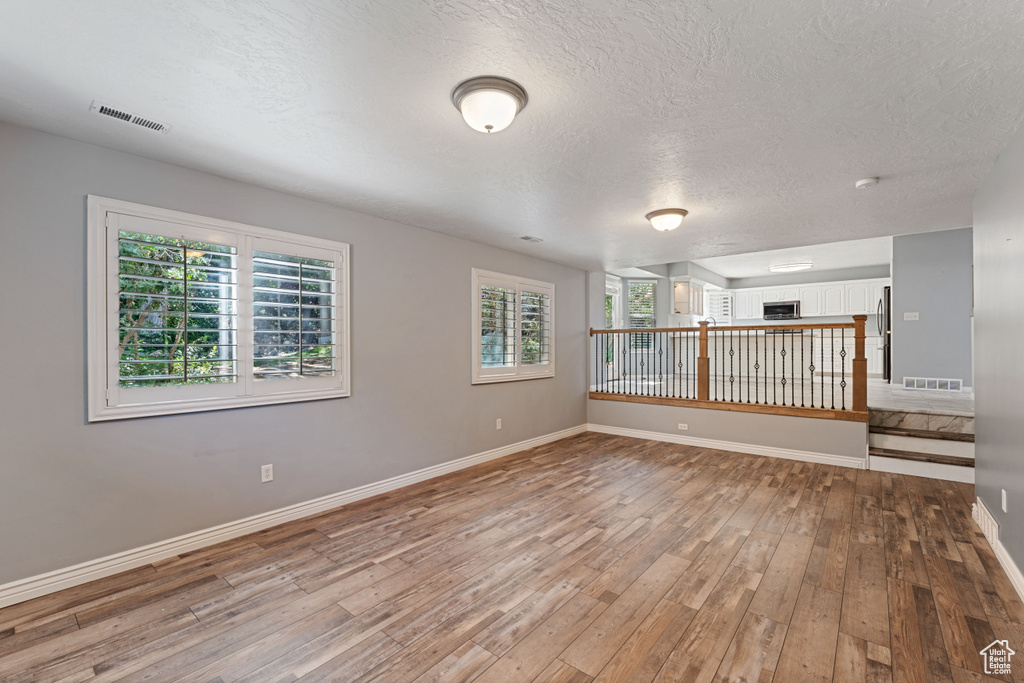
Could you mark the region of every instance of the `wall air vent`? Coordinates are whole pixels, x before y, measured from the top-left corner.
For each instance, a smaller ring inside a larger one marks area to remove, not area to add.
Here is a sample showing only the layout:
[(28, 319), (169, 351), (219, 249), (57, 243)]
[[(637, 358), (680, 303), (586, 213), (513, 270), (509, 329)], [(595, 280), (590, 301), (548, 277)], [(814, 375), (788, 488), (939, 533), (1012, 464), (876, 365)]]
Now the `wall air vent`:
[(963, 384), (962, 379), (926, 378), (904, 377), (903, 387), (907, 389), (950, 391), (959, 392), (963, 390)]
[(106, 116), (137, 125), (154, 131), (166, 133), (172, 128), (169, 125), (103, 104), (97, 101), (93, 101), (90, 110)]
[(542, 239), (537, 237), (531, 236), (525, 235), (527, 236), (521, 236), (520, 239), (527, 242), (534, 243), (539, 243), (545, 241)]

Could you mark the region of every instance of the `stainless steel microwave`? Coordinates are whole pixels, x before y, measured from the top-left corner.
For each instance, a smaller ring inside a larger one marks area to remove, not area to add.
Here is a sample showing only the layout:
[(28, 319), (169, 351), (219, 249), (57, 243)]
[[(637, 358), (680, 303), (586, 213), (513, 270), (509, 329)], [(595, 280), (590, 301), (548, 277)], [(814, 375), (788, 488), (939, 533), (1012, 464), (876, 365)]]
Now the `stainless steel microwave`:
[(766, 320), (775, 320), (800, 319), (800, 301), (784, 301), (782, 302), (763, 302), (763, 318)]

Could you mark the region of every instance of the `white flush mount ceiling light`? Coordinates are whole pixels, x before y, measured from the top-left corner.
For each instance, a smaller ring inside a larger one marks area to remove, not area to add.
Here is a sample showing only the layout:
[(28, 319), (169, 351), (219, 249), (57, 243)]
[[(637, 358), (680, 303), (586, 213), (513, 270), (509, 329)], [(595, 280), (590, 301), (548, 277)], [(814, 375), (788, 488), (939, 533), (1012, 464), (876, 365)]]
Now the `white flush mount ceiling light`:
[(856, 181), (855, 186), (856, 189), (864, 189), (872, 187), (878, 184), (880, 179), (877, 177), (873, 177), (869, 178), (866, 178)]
[(792, 263), (773, 265), (769, 266), (769, 271), (782, 273), (791, 272), (809, 269), (813, 267), (812, 262), (797, 262)]
[(526, 91), (518, 84), (508, 79), (494, 76), (483, 76), (469, 79), (457, 85), (451, 93), (451, 100), (469, 126), (475, 130), (486, 133), (498, 132), (509, 126), (517, 114), (526, 106), (528, 99)]
[(678, 228), (683, 219), (689, 212), (684, 209), (671, 208), (649, 212), (645, 217), (656, 230), (665, 232)]

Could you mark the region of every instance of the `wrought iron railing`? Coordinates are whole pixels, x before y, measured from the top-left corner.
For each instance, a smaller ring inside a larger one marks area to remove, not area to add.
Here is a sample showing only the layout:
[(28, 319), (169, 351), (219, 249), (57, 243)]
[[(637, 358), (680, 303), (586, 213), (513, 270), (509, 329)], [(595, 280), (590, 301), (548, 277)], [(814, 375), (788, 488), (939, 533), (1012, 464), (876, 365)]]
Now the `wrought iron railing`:
[(665, 328), (634, 330), (590, 330), (593, 341), (592, 397), (625, 400), (632, 396), (645, 402), (731, 404), (771, 413), (776, 408), (835, 411), (866, 412), (866, 361), (864, 346), (865, 315), (858, 315), (849, 323), (717, 327), (704, 321), (696, 328)]

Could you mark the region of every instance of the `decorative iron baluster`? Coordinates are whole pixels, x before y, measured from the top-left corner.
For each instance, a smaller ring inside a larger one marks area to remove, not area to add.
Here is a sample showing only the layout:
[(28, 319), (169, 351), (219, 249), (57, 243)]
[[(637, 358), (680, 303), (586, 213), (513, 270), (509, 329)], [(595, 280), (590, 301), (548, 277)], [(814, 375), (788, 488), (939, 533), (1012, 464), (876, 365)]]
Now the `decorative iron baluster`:
[(835, 358), (834, 339), (834, 328), (832, 328), (830, 333), (831, 341), (831, 391), (832, 403), (831, 408), (835, 410), (834, 392), (835, 388), (834, 375), (834, 362)]
[(664, 346), (668, 338), (666, 333), (659, 333), (659, 337), (662, 339), (658, 353), (659, 354), (658, 363), (659, 374), (658, 375), (658, 396), (664, 396), (665, 394), (663, 385), (664, 367)]
[(754, 380), (755, 386), (755, 403), (760, 403), (759, 396), (759, 371), (760, 367), (759, 358), (759, 338), (756, 331), (754, 332), (755, 344), (755, 362), (754, 366), (755, 374)]
[(791, 405), (795, 407), (795, 389), (796, 385), (795, 380), (795, 374), (796, 358), (794, 348), (796, 334), (795, 332), (790, 335), (790, 353), (791, 381), (790, 385), (791, 389)]
[(730, 402), (734, 402), (735, 377), (734, 376), (734, 333), (731, 329), (729, 332), (729, 390)]
[(824, 330), (822, 330), (821, 343), (820, 342), (821, 368), (821, 399), (822, 401), (821, 408), (825, 409), (825, 400), (824, 377), (825, 370), (824, 341)]
[(841, 358), (841, 380), (840, 387), (841, 385), (842, 410), (846, 410), (845, 401), (845, 392), (847, 385), (845, 374), (845, 360), (847, 353), (845, 347), (845, 328), (841, 330), (841, 350), (840, 354)]
[(805, 407), (805, 399), (806, 389), (804, 369), (804, 347), (803, 343), (804, 331), (802, 328), (800, 332), (801, 342), (800, 346), (801, 348), (801, 407)]
[(809, 368), (810, 376), (810, 403), (812, 408), (815, 407), (814, 394), (814, 386), (813, 375), (815, 370), (814, 359), (814, 351), (813, 347), (814, 339), (814, 332), (812, 329), (810, 337), (810, 364)]
[(781, 380), (783, 401), (782, 405), (785, 406), (785, 392), (787, 384), (787, 380), (785, 375), (786, 363), (786, 358), (787, 352), (785, 346), (785, 332), (781, 332), (782, 342), (782, 348), (780, 353), (781, 357)]

